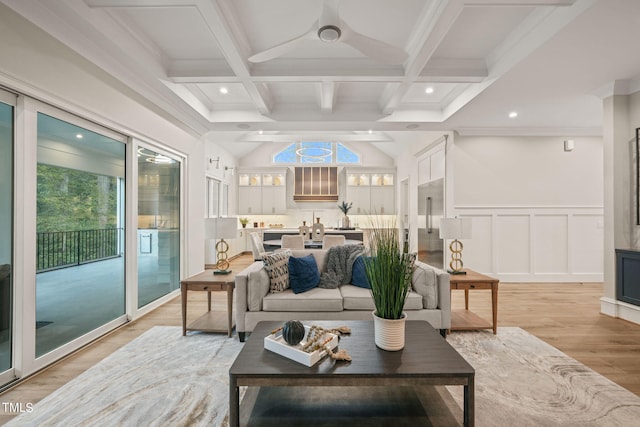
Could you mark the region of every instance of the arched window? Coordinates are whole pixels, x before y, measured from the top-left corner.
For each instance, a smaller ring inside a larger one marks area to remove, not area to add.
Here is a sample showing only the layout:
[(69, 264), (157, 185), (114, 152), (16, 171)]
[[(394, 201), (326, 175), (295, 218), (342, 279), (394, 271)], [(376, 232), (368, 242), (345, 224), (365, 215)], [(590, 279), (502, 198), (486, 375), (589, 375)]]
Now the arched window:
[(360, 156), (345, 146), (341, 143), (334, 142), (312, 141), (301, 141), (290, 145), (286, 148), (278, 153), (274, 156), (273, 163), (279, 164), (360, 164)]

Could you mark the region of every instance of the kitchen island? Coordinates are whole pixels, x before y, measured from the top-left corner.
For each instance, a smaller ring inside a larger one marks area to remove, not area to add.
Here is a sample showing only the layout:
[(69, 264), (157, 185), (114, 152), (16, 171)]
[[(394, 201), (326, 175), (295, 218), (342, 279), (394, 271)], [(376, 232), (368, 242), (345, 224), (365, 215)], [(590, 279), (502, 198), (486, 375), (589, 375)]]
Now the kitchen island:
[[(299, 234), (299, 230), (296, 228), (271, 228), (263, 231), (263, 241), (278, 240), (284, 235), (295, 235)], [(355, 240), (364, 241), (362, 229), (341, 229), (325, 228), (324, 233), (331, 235), (344, 235), (347, 240)]]

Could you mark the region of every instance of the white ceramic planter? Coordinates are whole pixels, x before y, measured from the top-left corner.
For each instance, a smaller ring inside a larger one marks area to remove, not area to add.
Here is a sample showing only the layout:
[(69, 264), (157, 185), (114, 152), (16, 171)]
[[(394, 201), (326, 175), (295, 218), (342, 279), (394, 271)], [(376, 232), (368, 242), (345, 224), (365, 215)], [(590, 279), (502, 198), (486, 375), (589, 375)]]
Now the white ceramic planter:
[(405, 343), (405, 329), (406, 313), (403, 314), (401, 319), (386, 319), (378, 317), (374, 311), (373, 315), (374, 321), (374, 328), (375, 342), (376, 346), (384, 350), (391, 351), (403, 350)]

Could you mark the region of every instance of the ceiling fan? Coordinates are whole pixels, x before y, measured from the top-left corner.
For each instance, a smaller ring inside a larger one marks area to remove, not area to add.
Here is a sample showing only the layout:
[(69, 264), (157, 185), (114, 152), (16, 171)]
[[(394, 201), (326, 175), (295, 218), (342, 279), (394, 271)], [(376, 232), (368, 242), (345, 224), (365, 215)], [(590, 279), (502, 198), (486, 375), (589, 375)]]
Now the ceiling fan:
[(320, 40), (328, 43), (341, 42), (349, 45), (370, 58), (386, 63), (395, 64), (400, 64), (407, 58), (407, 54), (401, 49), (359, 33), (352, 30), (345, 22), (340, 19), (338, 12), (338, 0), (324, 0), (320, 17), (306, 33), (256, 54), (247, 59), (251, 62), (256, 63), (268, 61), (278, 57), (292, 50), (299, 44), (305, 40)]

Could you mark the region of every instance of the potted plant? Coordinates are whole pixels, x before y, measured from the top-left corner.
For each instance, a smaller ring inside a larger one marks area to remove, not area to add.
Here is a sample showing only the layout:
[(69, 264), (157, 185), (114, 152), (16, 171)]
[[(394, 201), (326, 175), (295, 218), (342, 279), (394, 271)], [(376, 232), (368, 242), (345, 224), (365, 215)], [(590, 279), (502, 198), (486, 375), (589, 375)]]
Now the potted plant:
[(249, 221), (249, 219), (245, 217), (240, 217), (239, 220), (242, 226), (242, 228), (246, 228), (247, 225)]
[(350, 228), (350, 221), (348, 215), (349, 210), (352, 208), (353, 203), (347, 203), (346, 201), (342, 201), (338, 206), (341, 211), (342, 211), (344, 215), (342, 221), (342, 229), (346, 229)]
[(385, 227), (379, 220), (374, 220), (369, 241), (369, 256), (364, 257), (365, 270), (375, 308), (373, 315), (374, 321), (375, 341), (377, 346), (385, 350), (394, 351), (401, 350), (404, 346), (404, 334), (406, 314), (404, 310), (404, 305), (410, 290), (414, 262), (417, 255), (403, 252), (399, 239), (399, 231), (394, 222)]

